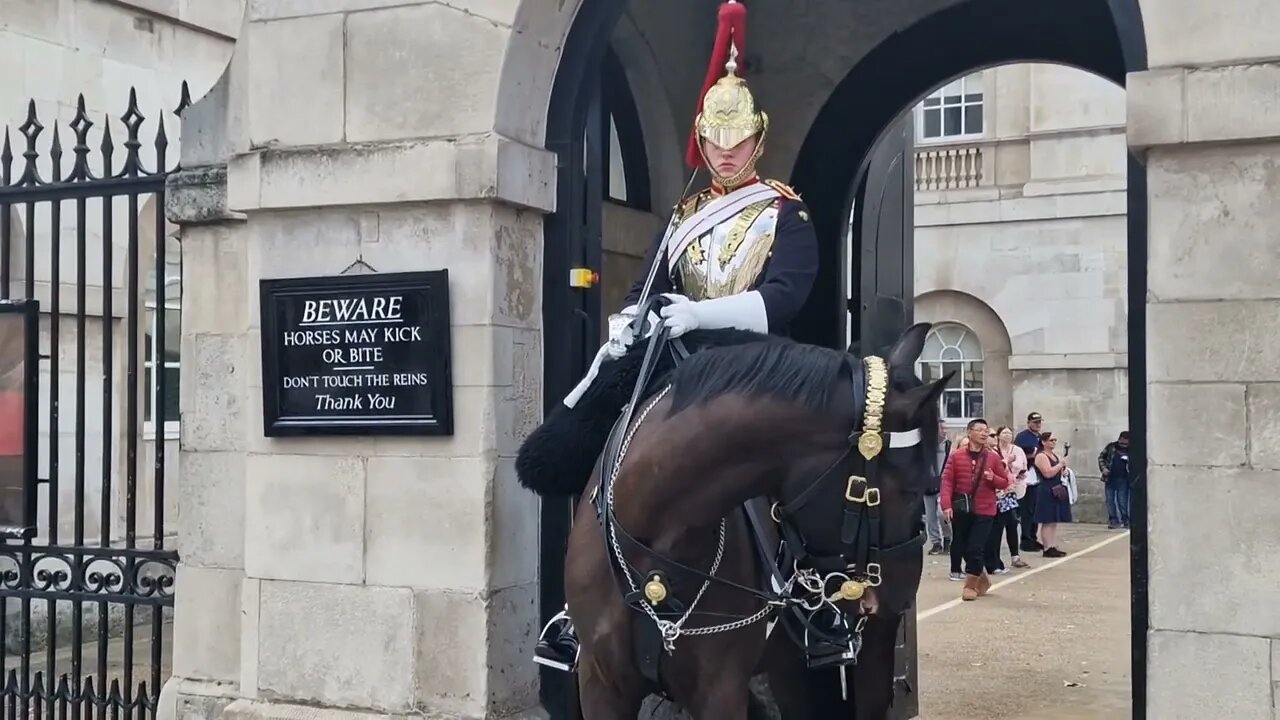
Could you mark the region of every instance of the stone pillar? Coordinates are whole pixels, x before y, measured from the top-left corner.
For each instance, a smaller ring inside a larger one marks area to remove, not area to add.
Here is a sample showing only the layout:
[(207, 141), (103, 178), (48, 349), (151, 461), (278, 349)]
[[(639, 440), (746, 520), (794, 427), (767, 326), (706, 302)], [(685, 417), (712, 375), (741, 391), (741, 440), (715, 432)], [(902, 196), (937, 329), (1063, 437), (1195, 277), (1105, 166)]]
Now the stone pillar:
[[(184, 370), (180, 546), (174, 676), (169, 688), (179, 717), (296, 717), (300, 706), (334, 708), (333, 712), (473, 718), (526, 717), (537, 707), (537, 673), (528, 658), (537, 622), (537, 500), (516, 485), (513, 466), (518, 442), (541, 416), (541, 217), (553, 206), (553, 155), (495, 130), (499, 78), (512, 20), (500, 17), (503, 1), (468, 10), (437, 2), (254, 2), (224, 81), (184, 119), (183, 173), (171, 181), (171, 215), (184, 225)], [(266, 438), (263, 434), (259, 279), (342, 274), (354, 267), (365, 273), (449, 269), (455, 435), (436, 438)]]
[[(1280, 65), (1279, 6), (1269, 0), (1242, 0), (1228, 5), (1180, 0), (1145, 3), (1150, 70), (1131, 76), (1129, 86), (1129, 136), (1132, 146), (1145, 150), (1149, 187), (1148, 397), (1150, 570), (1148, 718), (1218, 717), (1265, 720), (1275, 717), (1280, 667), (1280, 615), (1275, 608), (1275, 590), (1280, 584), (1280, 536), (1275, 530), (1280, 505), (1280, 313), (1280, 247), (1275, 240), (1280, 219)], [(1206, 668), (1230, 668), (1223, 674)]]

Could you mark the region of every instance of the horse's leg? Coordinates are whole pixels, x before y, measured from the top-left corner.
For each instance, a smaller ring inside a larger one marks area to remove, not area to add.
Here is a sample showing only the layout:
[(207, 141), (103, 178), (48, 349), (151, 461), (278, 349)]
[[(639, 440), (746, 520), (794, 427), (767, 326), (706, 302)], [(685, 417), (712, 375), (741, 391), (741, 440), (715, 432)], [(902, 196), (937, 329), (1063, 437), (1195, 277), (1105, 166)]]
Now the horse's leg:
[(646, 695), (637, 675), (633, 673), (621, 673), (622, 677), (617, 673), (607, 672), (596, 657), (583, 652), (577, 670), (580, 702), (583, 720), (636, 720)]
[(738, 676), (727, 676), (716, 680), (713, 684), (699, 686), (697, 695), (688, 703), (686, 708), (694, 720), (748, 720), (749, 678)]
[(851, 673), (858, 720), (885, 720), (892, 705), (894, 690), (896, 635), (902, 617), (898, 616), (889, 617), (875, 616), (865, 626), (863, 638), (864, 644), (856, 669)]
[(812, 710), (805, 687), (805, 680), (803, 674), (803, 660), (795, 659), (781, 664), (768, 672), (769, 686), (783, 720), (806, 720), (812, 716)]

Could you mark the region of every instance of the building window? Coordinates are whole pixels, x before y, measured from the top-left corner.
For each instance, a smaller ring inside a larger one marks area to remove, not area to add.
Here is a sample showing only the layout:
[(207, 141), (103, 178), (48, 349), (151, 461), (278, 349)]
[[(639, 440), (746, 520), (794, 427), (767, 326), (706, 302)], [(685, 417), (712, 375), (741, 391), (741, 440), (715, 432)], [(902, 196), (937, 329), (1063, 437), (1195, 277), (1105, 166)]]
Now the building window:
[(983, 76), (980, 72), (953, 81), (927, 96), (918, 108), (918, 136), (923, 140), (943, 140), (978, 137), (984, 133), (984, 107)]
[(604, 193), (607, 200), (640, 210), (651, 211), (647, 152), (636, 103), (621, 63), (611, 49), (607, 55), (601, 76), (601, 90), (602, 116), (606, 124), (603, 135), (607, 168), (604, 179)]
[(958, 324), (948, 323), (935, 326), (928, 335), (918, 363), (918, 374), (927, 383), (936, 381), (949, 372), (955, 372), (939, 400), (942, 418), (950, 424), (961, 424), (984, 415), (983, 378), (983, 357), (980, 342), (970, 329)]
[[(163, 285), (163, 310), (158, 312), (153, 272), (149, 279), (145, 304), (147, 319), (147, 329), (144, 341), (144, 380), (145, 384), (144, 413), (144, 437), (156, 437), (158, 414), (165, 439), (177, 439), (179, 429), (179, 408), (181, 289), (180, 259), (169, 267)], [(155, 338), (158, 334), (157, 322), (164, 322), (164, 346), (157, 357)], [(164, 378), (163, 398), (161, 396), (161, 374)], [(171, 240), (171, 246), (177, 246), (177, 241)]]

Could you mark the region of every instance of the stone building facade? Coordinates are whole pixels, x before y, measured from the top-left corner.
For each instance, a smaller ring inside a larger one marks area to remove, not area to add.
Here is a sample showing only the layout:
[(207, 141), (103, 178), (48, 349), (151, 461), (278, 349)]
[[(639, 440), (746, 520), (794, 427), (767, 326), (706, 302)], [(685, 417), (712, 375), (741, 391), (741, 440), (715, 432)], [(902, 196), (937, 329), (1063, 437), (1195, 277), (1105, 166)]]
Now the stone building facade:
[[(1124, 88), (1094, 74), (1060, 65), (1020, 64), (991, 68), (950, 82), (915, 108), (915, 318), (941, 324), (923, 359), (922, 377), (960, 368), (960, 378), (942, 401), (943, 415), (955, 432), (976, 415), (1018, 430), (1031, 410), (1044, 414), (1046, 426), (1073, 445), (1074, 468), (1081, 479), (1099, 475), (1093, 457), (1128, 424), (1127, 251), (1125, 101)], [(1101, 484), (1086, 482), (1076, 519), (1105, 522)]]

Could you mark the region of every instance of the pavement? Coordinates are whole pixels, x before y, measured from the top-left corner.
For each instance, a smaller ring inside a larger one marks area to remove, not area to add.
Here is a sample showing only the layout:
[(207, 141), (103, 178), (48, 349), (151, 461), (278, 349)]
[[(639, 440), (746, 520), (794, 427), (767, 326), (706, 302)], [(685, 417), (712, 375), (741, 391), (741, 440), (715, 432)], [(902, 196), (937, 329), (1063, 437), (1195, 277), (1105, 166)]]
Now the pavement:
[(1129, 544), (1127, 531), (1108, 530), (1098, 525), (1067, 525), (1060, 532), (1060, 546), (1070, 554), (1064, 559), (1047, 559), (1034, 552), (1022, 556), (1033, 567), (994, 577), (991, 593), (973, 602), (959, 602), (962, 583), (948, 580), (949, 560), (946, 556), (927, 556), (918, 601), (920, 719), (927, 720), (1126, 720), (1131, 717)]

